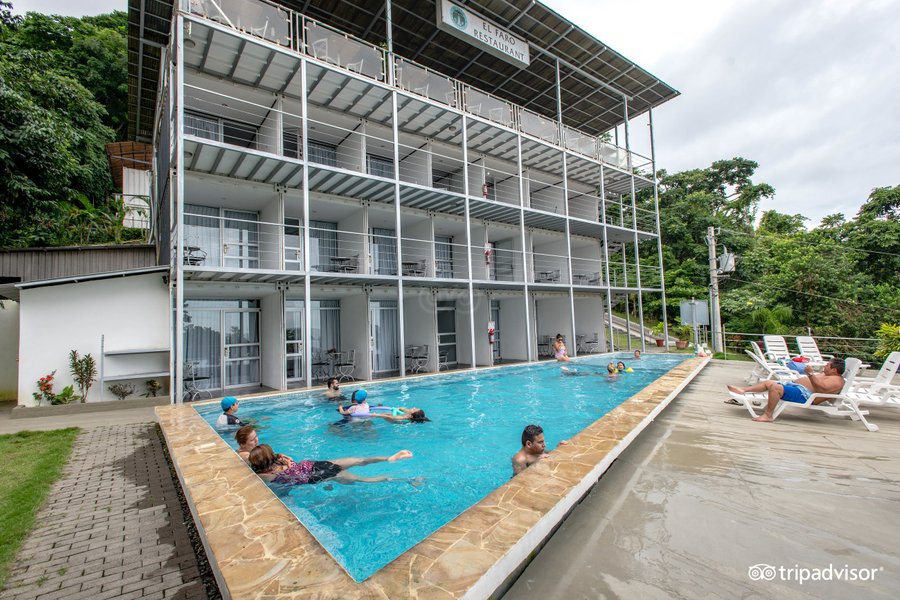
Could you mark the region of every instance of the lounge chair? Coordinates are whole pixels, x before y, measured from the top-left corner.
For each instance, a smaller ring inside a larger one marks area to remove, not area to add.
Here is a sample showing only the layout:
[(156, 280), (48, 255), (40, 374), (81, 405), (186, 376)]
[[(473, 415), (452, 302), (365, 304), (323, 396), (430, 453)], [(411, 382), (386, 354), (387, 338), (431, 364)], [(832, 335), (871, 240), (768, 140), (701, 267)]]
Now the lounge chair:
[(747, 354), (756, 363), (746, 381), (752, 385), (762, 380), (770, 379), (781, 381), (791, 381), (800, 377), (800, 373), (777, 363), (768, 362), (758, 351), (745, 350)]
[(900, 351), (890, 353), (878, 373), (874, 378), (858, 377), (853, 391), (870, 393), (878, 395), (885, 395), (893, 393), (900, 395), (900, 385), (895, 385), (892, 383), (900, 365)]
[[(856, 376), (861, 366), (861, 360), (854, 358), (847, 358), (844, 375), (846, 383), (838, 394), (812, 393), (805, 403), (799, 403), (779, 401), (773, 412), (773, 420), (777, 419), (783, 410), (788, 407), (817, 410), (831, 416), (849, 417), (853, 420), (859, 420), (870, 431), (878, 431), (878, 426), (869, 422), (864, 418), (869, 412), (860, 410), (857, 402), (860, 396), (851, 394)], [(765, 405), (767, 398), (765, 393), (740, 394), (733, 392), (728, 392), (732, 397), (743, 405), (753, 417), (759, 416), (754, 409), (761, 404)], [(823, 398), (827, 400), (820, 404), (812, 404), (817, 400)]]
[(813, 337), (805, 336), (797, 336), (796, 341), (800, 355), (810, 359), (810, 364), (814, 366), (823, 366), (829, 359), (833, 358), (834, 355), (822, 354), (819, 349), (817, 343)]
[(778, 362), (779, 360), (790, 361), (795, 355), (790, 353), (786, 342), (783, 336), (767, 335), (763, 337), (765, 347), (765, 357), (771, 362)]

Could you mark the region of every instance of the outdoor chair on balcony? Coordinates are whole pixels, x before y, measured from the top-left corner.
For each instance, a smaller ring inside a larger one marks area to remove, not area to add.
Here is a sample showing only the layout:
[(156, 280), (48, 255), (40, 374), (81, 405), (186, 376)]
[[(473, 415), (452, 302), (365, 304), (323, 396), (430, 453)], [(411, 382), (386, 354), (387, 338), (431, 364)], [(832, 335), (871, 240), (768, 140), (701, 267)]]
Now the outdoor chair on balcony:
[(328, 38), (323, 38), (318, 40), (313, 41), (310, 47), (312, 55), (316, 58), (331, 63), (336, 63), (328, 54)]
[(350, 256), (348, 261), (341, 263), (338, 268), (339, 272), (344, 273), (359, 273), (359, 256), (357, 253), (356, 255)]
[(601, 342), (599, 338), (599, 334), (594, 331), (593, 336), (590, 340), (584, 340), (585, 351), (588, 353), (597, 353), (601, 351)]
[(207, 252), (198, 247), (190, 246), (186, 246), (184, 249), (184, 264), (190, 266), (197, 266), (202, 264), (207, 259)]
[(560, 282), (560, 272), (559, 268), (554, 270), (546, 271), (542, 271), (537, 273), (537, 282)]
[(428, 349), (428, 345), (421, 345), (414, 348), (410, 363), (410, 371), (413, 373), (418, 373), (426, 371), (429, 357)]
[(355, 356), (356, 350), (354, 349), (341, 353), (341, 360), (335, 364), (336, 372), (336, 377), (338, 377), (339, 381), (354, 380), (353, 374), (355, 369)]
[(363, 69), (364, 59), (360, 59), (354, 62), (349, 62), (345, 65), (347, 69), (361, 74), (363, 73)]
[(588, 275), (588, 281), (587, 279), (589, 285), (601, 285), (601, 272), (593, 272)]
[(404, 261), (402, 264), (402, 274), (405, 276), (425, 277), (427, 272), (427, 259), (421, 259), (414, 261)]

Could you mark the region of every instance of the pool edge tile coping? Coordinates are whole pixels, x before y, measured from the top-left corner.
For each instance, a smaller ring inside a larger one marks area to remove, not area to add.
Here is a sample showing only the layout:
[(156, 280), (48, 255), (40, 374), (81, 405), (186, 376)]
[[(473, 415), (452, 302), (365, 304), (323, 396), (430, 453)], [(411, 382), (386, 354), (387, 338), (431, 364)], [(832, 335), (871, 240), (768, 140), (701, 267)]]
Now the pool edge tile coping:
[[(212, 569), (224, 597), (254, 598), (275, 596), (416, 597), (428, 592), (450, 598), (484, 598), (490, 596), (519, 568), (633, 440), (711, 360), (688, 357), (599, 419), (590, 424), (547, 458), (487, 495), (364, 581), (357, 583), (267, 486), (249, 472), (246, 465), (212, 427), (192, 407), (196, 403), (156, 407), (157, 416)], [(538, 491), (549, 486), (563, 487), (550, 507), (539, 506), (552, 492)], [(600, 453), (593, 465), (586, 468), (577, 456)], [(486, 523), (485, 513), (495, 516), (506, 510), (506, 515)], [(559, 467), (568, 465), (576, 472), (586, 470), (584, 475), (574, 475)], [(283, 395), (284, 391), (247, 397)], [(621, 420), (629, 427), (627, 432), (622, 431)]]

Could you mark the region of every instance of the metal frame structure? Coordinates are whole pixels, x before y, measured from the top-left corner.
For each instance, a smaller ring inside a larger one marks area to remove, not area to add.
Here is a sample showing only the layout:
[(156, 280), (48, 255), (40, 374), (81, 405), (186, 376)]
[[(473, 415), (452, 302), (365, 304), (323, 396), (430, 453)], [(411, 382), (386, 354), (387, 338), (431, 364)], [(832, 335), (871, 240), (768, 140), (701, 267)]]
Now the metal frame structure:
[[(679, 93), (537, 2), (485, 1), (462, 3), (528, 40), (535, 52), (530, 67), (521, 70), (436, 29), (432, 2), (306, 2), (247, 0), (213, 3), (218, 14), (201, 1), (130, 0), (130, 124), (135, 138), (153, 137), (160, 259), (171, 264), (173, 400), (182, 400), (184, 296), (215, 283), (225, 294), (254, 285), (285, 298), (304, 298), (304, 341), (312, 334), (311, 300), (322, 287), (372, 298), (397, 298), (400, 350), (406, 346), (407, 293), (452, 291), (466, 302), (458, 329), (466, 339), (471, 366), (492, 365), (493, 356), (477, 333), (483, 297), (523, 298), (521, 319), (504, 312), (504, 321), (519, 322), (528, 342), (520, 360), (536, 359), (540, 301), (565, 301), (571, 352), (576, 353), (576, 337), (587, 321), (604, 335), (602, 315), (579, 316), (578, 300), (607, 312), (618, 297), (636, 294), (640, 323), (643, 327), (643, 293), (663, 293), (663, 269), (640, 264), (639, 244), (660, 240), (658, 209), (642, 213), (635, 200), (638, 191), (652, 188), (656, 207), (655, 156), (641, 157), (631, 150), (629, 121)], [(239, 191), (222, 199), (223, 212), (240, 208), (242, 189), (268, 195), (273, 218), (254, 227), (267, 232), (267, 256), (228, 263), (227, 241), (219, 264), (197, 264), (184, 259), (193, 247), (185, 232), (193, 197), (214, 195), (231, 186)], [(359, 217), (355, 229), (336, 233), (344, 246), (351, 237), (361, 261), (358, 271), (321, 272), (311, 261), (311, 221), (317, 211), (346, 214), (350, 205)], [(436, 223), (461, 223), (462, 274), (443, 281), (434, 273), (404, 273), (399, 264), (412, 252), (433, 261)], [(378, 219), (393, 226), (396, 273), (384, 274), (372, 269), (370, 229)], [(243, 123), (231, 139), (190, 130), (185, 116), (199, 113)], [(287, 209), (301, 213), (301, 270), (289, 269), (284, 257)], [(504, 236), (516, 247), (496, 250), (511, 272), (501, 280), (490, 267), (489, 236)], [(368, 172), (368, 148), (390, 155), (392, 177)], [(436, 185), (434, 165), (458, 164), (455, 190)], [(310, 155), (311, 143), (332, 142), (336, 164), (328, 166)], [(300, 144), (293, 155), (284, 142), (288, 122), (299, 125)], [(405, 232), (410, 215), (431, 226), (431, 236)], [(304, 345), (304, 384), (312, 385), (312, 348)], [(624, 125), (624, 148), (607, 143), (602, 136)], [(286, 388), (284, 373), (262, 382), (270, 388)], [(410, 84), (411, 74), (429, 78), (432, 83)], [(265, 341), (269, 348), (285, 347), (282, 339)], [(479, 263), (483, 245), (487, 270)], [(197, 192), (206, 183), (216, 192)], [(428, 90), (436, 81), (443, 94)], [(585, 264), (597, 275), (588, 279)]]

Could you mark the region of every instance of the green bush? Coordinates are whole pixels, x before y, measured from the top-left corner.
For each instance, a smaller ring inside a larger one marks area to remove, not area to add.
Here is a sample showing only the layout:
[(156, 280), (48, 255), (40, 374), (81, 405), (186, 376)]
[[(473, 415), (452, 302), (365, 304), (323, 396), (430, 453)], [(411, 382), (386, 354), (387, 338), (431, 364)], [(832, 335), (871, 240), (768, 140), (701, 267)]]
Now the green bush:
[(875, 336), (879, 341), (874, 355), (881, 360), (885, 360), (891, 352), (900, 351), (900, 324), (896, 324), (882, 323), (879, 329), (875, 332)]

